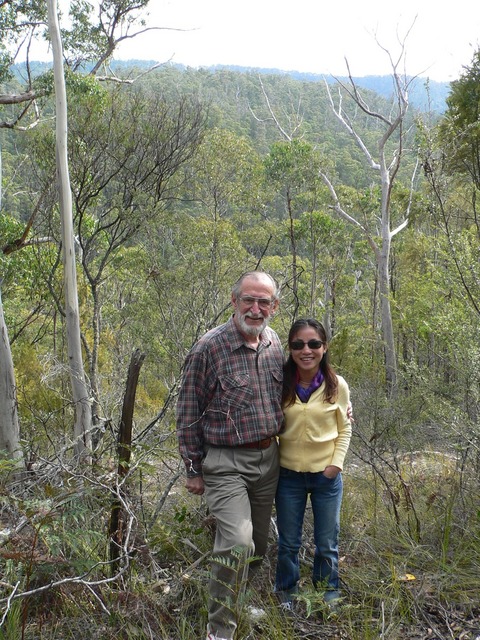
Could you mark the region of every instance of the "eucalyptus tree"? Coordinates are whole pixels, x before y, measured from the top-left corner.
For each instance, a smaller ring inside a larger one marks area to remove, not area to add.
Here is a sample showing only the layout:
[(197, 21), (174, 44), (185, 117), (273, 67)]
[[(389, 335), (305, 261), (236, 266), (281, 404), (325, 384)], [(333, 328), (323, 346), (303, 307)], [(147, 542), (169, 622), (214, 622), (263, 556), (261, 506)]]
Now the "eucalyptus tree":
[(154, 300), (154, 313), (143, 312), (142, 316), (142, 328), (149, 327), (150, 345), (157, 368), (157, 378), (163, 380), (164, 388), (171, 389), (178, 378), (186, 352), (201, 335), (230, 314), (230, 283), (243, 272), (263, 264), (265, 253), (269, 246), (270, 237), (279, 225), (270, 225), (263, 216), (263, 177), (261, 161), (246, 139), (228, 131), (213, 128), (207, 131), (195, 155), (185, 168), (186, 183), (178, 192), (179, 198), (169, 203), (167, 207), (139, 237), (144, 248), (147, 274), (143, 300), (138, 303), (139, 308), (150, 309)]
[[(123, 86), (110, 90), (102, 88), (94, 78), (83, 78), (80, 82), (75, 79), (69, 87), (70, 97), (69, 138), (68, 153), (73, 209), (73, 220), (77, 259), (91, 297), (91, 306), (85, 307), (82, 323), (82, 341), (88, 364), (89, 394), (93, 401), (92, 416), (100, 415), (99, 407), (101, 392), (98, 366), (102, 334), (102, 308), (109, 295), (109, 283), (115, 275), (116, 261), (122, 250), (140, 234), (147, 234), (155, 219), (169, 202), (176, 199), (181, 167), (190, 160), (202, 138), (206, 114), (199, 104), (185, 97), (175, 102), (166, 101), (158, 95)], [(30, 136), (31, 144), (32, 173), (36, 174), (38, 191), (48, 190), (55, 160), (51, 127), (46, 124), (38, 127)], [(50, 216), (49, 235), (61, 245), (55, 225), (55, 218)], [(85, 310), (89, 308), (89, 318), (85, 317)]]
[[(339, 216), (360, 231), (367, 241), (374, 254), (377, 268), (381, 317), (381, 325), (385, 363), (387, 394), (395, 394), (397, 390), (397, 358), (390, 300), (391, 295), (390, 278), (390, 262), (392, 238), (408, 226), (411, 200), (407, 200), (403, 214), (394, 220), (392, 213), (392, 190), (405, 154), (406, 139), (408, 134), (407, 117), (408, 105), (408, 87), (412, 80), (398, 73), (398, 67), (403, 58), (403, 53), (396, 62), (392, 62), (392, 76), (395, 101), (389, 113), (384, 113), (369, 106), (349, 71), (350, 85), (341, 83), (336, 102), (330, 88), (326, 83), (332, 111), (340, 123), (350, 134), (363, 153), (366, 164), (373, 176), (377, 175), (380, 187), (378, 207), (378, 212), (374, 220), (362, 219), (346, 204), (342, 204), (341, 197), (331, 178), (322, 170), (322, 176), (330, 192), (333, 203), (331, 207)], [(345, 95), (353, 102), (355, 115), (357, 109), (377, 123), (379, 130), (375, 148), (371, 150), (356, 129), (354, 118), (343, 105)], [(417, 164), (414, 166), (411, 178), (412, 194), (415, 181)]]
[(294, 223), (294, 232), (296, 236), (299, 253), (309, 259), (309, 295), (303, 305), (311, 317), (316, 317), (321, 309), (323, 317), (323, 323), (330, 341), (337, 333), (337, 305), (343, 308), (349, 297), (342, 285), (352, 258), (353, 244), (352, 234), (347, 225), (341, 220), (332, 217), (327, 211), (327, 203), (315, 209), (302, 213)]
[[(69, 340), (69, 360), (75, 406), (80, 409), (75, 424), (75, 434), (82, 437), (84, 446), (88, 444), (85, 435), (89, 430), (90, 423), (88, 406), (89, 402), (82, 362), (79, 335), (78, 304), (76, 288), (75, 262), (70, 187), (68, 179), (68, 164), (66, 152), (67, 124), (67, 113), (64, 86), (64, 61), (73, 72), (82, 70), (87, 63), (93, 75), (110, 59), (120, 41), (127, 37), (134, 37), (132, 30), (140, 16), (138, 11), (146, 8), (149, 0), (103, 0), (99, 5), (99, 11), (96, 21), (92, 19), (94, 7), (91, 3), (74, 0), (69, 4), (71, 28), (60, 33), (56, 0), (50, 0), (46, 3), (35, 0), (26, 3), (20, 0), (6, 0), (1, 4), (0, 37), (0, 78), (4, 80), (12, 77), (11, 67), (22, 49), (26, 55), (24, 87), (18, 92), (0, 95), (0, 105), (9, 105), (8, 115), (0, 124), (4, 128), (24, 130), (36, 126), (42, 119), (40, 99), (51, 93), (53, 86), (34, 78), (29, 56), (31, 44), (38, 38), (51, 41), (53, 49), (55, 88), (57, 114), (57, 165), (59, 180), (63, 235), (66, 311)], [(12, 358), (5, 358), (2, 365), (11, 368)], [(16, 247), (20, 248), (27, 235), (25, 232)], [(4, 428), (15, 430), (14, 422)], [(141, 32), (146, 29), (143, 22)]]
[[(436, 126), (422, 129), (422, 140), (423, 171), (429, 187), (426, 191), (430, 224), (434, 226), (437, 268), (434, 276), (443, 304), (436, 318), (440, 326), (436, 331), (430, 320), (432, 349), (435, 353), (434, 363), (441, 385), (447, 380), (449, 395), (454, 389), (457, 405), (463, 397), (463, 409), (474, 425), (478, 424), (480, 408), (480, 376), (478, 338), (478, 324), (480, 317), (480, 221), (479, 209), (480, 183), (480, 90), (480, 51), (476, 50), (470, 66), (465, 66), (460, 78), (452, 83), (444, 116)], [(444, 335), (451, 336), (446, 345), (439, 337)]]
[[(464, 67), (464, 70), (459, 79), (452, 82), (450, 93), (446, 100), (447, 109), (442, 120), (439, 125), (439, 134), (443, 145), (444, 155), (443, 159), (445, 169), (451, 174), (455, 173), (468, 177), (477, 190), (480, 191), (480, 48), (475, 53), (469, 66)], [(476, 219), (477, 227), (480, 224)]]
[(429, 137), (430, 132), (425, 133), (424, 169), (435, 201), (434, 214), (446, 237), (449, 248), (449, 254), (458, 280), (457, 294), (463, 295), (466, 303), (472, 308), (478, 318), (480, 314), (480, 271), (476, 258), (480, 241), (480, 216), (479, 209), (480, 187), (480, 50), (476, 50), (470, 65), (466, 67), (460, 78), (452, 83), (451, 92), (447, 99), (447, 109), (443, 119)]
[(0, 372), (0, 398), (3, 400), (0, 403), (0, 451), (5, 451), (11, 458), (22, 460), (23, 456), (20, 444), (19, 424), (17, 406), (17, 399), (15, 389), (15, 381), (13, 363), (7, 329), (4, 317), (3, 305), (0, 290), (0, 361), (2, 365)]
[[(278, 204), (280, 217), (287, 220), (289, 247), (291, 255), (291, 275), (288, 286), (293, 298), (292, 320), (296, 319), (301, 303), (299, 296), (299, 286), (300, 270), (298, 264), (297, 236), (295, 222), (304, 211), (312, 212), (317, 208), (320, 201), (322, 183), (319, 177), (320, 165), (320, 157), (309, 143), (294, 138), (286, 142), (282, 141), (274, 144), (265, 160), (265, 173), (266, 179), (275, 194), (274, 198)], [(315, 256), (311, 257), (315, 262)]]
[[(254, 246), (266, 241), (264, 233), (259, 232), (257, 224), (261, 215), (263, 202), (262, 195), (262, 165), (259, 157), (246, 138), (222, 129), (214, 128), (207, 133), (192, 164), (191, 198), (193, 206), (191, 211), (210, 220), (212, 225), (210, 274), (208, 278), (210, 294), (219, 290), (219, 284), (225, 276), (217, 267), (217, 260), (221, 258), (222, 247), (217, 238), (216, 233), (226, 221), (230, 221), (242, 235), (248, 250), (255, 252)], [(253, 265), (244, 265), (245, 270)], [(257, 235), (256, 242), (252, 237)]]
[[(42, 76), (33, 64), (31, 57), (42, 43), (46, 47), (50, 39), (47, 10), (47, 3), (43, 0), (5, 0), (1, 3), (0, 38), (0, 80), (4, 84), (14, 78), (13, 64), (24, 61), (24, 67), (17, 79), (16, 90), (0, 93), (0, 105), (8, 105), (8, 111), (3, 111), (3, 118), (0, 122), (0, 128), (23, 130), (33, 127), (44, 118), (42, 111), (45, 96), (49, 95), (53, 88), (42, 81)], [(60, 34), (65, 67), (72, 71), (97, 75), (111, 59), (120, 42), (140, 35), (146, 31), (158, 28), (152, 25), (146, 26), (145, 15), (150, 0), (102, 0), (98, 2), (86, 2), (82, 0), (71, 0), (68, 4), (68, 21), (68, 26), (62, 25)]]
[(47, 0), (49, 32), (52, 45), (55, 89), (55, 119), (56, 127), (55, 144), (56, 168), (61, 226), (61, 238), (63, 262), (65, 301), (65, 320), (72, 399), (74, 410), (74, 450), (78, 457), (91, 448), (91, 428), (92, 424), (90, 400), (83, 363), (81, 339), (73, 225), (72, 198), (70, 183), (67, 146), (68, 142), (67, 131), (67, 97), (65, 83), (63, 60), (63, 50), (57, 11), (57, 0)]
[[(329, 170), (327, 158), (318, 172), (330, 192), (332, 210), (344, 220), (360, 231), (374, 253), (378, 278), (381, 315), (381, 327), (385, 366), (386, 385), (387, 395), (395, 394), (397, 390), (397, 359), (390, 300), (390, 259), (392, 239), (408, 225), (410, 208), (410, 199), (401, 215), (392, 216), (392, 189), (406, 154), (406, 143), (409, 133), (407, 117), (408, 107), (408, 89), (413, 79), (401, 74), (398, 70), (404, 59), (405, 39), (401, 44), (401, 52), (396, 62), (387, 51), (392, 67), (392, 86), (395, 102), (384, 112), (376, 107), (371, 107), (355, 82), (347, 65), (349, 84), (339, 82), (338, 101), (334, 99), (330, 85), (325, 81), (325, 86), (332, 113), (352, 138), (362, 153), (367, 166), (372, 173), (372, 184), (380, 188), (377, 214), (369, 219), (362, 219), (353, 212), (349, 202), (342, 203), (340, 192)], [(287, 126), (283, 126), (261, 82), (266, 106), (271, 120), (283, 138), (292, 143), (302, 133), (302, 113), (295, 112), (295, 118), (288, 120)], [(374, 130), (379, 132), (372, 151), (357, 129), (355, 118), (358, 114), (369, 117), (375, 126)], [(414, 161), (410, 181), (412, 194), (414, 189), (418, 163)], [(343, 100), (345, 96), (350, 99), (351, 110), (345, 109)]]

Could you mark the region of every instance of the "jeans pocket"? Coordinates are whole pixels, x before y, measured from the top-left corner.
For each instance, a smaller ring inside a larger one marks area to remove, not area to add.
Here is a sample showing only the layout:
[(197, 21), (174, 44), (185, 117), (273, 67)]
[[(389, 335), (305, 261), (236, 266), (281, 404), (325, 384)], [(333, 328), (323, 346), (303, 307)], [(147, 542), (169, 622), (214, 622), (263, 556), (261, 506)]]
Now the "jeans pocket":
[(326, 477), (323, 471), (321, 474), (321, 475), (324, 480), (328, 483), (333, 484), (339, 480), (341, 476), (341, 472), (338, 473), (335, 477), (331, 478), (327, 476)]

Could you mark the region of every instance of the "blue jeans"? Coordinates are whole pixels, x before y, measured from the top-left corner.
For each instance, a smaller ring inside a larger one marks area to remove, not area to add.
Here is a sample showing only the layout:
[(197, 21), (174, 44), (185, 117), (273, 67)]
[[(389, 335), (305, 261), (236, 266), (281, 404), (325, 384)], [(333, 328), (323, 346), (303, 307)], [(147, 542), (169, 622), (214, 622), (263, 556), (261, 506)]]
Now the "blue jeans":
[(307, 499), (309, 494), (313, 510), (315, 551), (312, 578), (314, 586), (325, 590), (325, 601), (339, 597), (338, 552), (338, 541), (340, 526), (340, 512), (343, 490), (343, 484), (341, 472), (335, 479), (328, 479), (321, 473), (296, 472), (281, 467), (276, 496), (276, 510), (279, 539), (275, 589), (281, 600), (290, 600), (293, 594), (298, 593), (298, 583), (300, 578), (299, 553), (302, 541), (302, 532)]

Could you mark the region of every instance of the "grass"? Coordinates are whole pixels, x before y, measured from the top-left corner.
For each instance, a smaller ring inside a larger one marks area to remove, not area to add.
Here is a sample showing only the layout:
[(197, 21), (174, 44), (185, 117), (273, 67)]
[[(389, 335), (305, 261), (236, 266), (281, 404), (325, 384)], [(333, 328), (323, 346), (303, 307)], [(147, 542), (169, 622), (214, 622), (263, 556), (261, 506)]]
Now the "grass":
[[(156, 505), (155, 496), (140, 488), (148, 485), (142, 477), (142, 486), (130, 483), (128, 508), (133, 516), (128, 570), (115, 581), (109, 581), (107, 561), (107, 530), (111, 493), (107, 485), (101, 492), (96, 479), (67, 499), (63, 488), (36, 482), (13, 495), (4, 487), (0, 512), (0, 529), (10, 530), (21, 515), (27, 514), (29, 524), (0, 545), (0, 621), (0, 640), (110, 640), (197, 640), (204, 637), (207, 618), (207, 592), (209, 555), (212, 545), (214, 524), (207, 514), (204, 502), (184, 492), (178, 484), (167, 500), (157, 521), (148, 528), (142, 526)], [(447, 639), (476, 640), (480, 635), (480, 544), (479, 481), (475, 474), (460, 476), (456, 469), (397, 464), (380, 478), (366, 465), (346, 470), (340, 552), (344, 599), (341, 610), (332, 614), (309, 584), (313, 555), (311, 514), (307, 512), (301, 562), (299, 615), (288, 619), (279, 611), (272, 593), (276, 548), (273, 526), (269, 553), (247, 593), (251, 603), (267, 611), (265, 617), (253, 624), (242, 614), (238, 636), (244, 640), (337, 639), (360, 640)], [(28, 597), (14, 598), (29, 590), (34, 592)]]

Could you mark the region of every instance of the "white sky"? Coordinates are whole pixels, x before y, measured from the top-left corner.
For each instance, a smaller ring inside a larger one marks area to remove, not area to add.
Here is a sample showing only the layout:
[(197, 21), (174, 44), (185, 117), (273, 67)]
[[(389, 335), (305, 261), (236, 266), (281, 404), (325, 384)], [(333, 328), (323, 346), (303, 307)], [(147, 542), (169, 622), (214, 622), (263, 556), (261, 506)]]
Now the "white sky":
[(480, 2), (476, 0), (459, 0), (446, 6), (436, 0), (400, 0), (393, 2), (374, 0), (295, 0), (291, 2), (276, 0), (243, 0), (237, 3), (226, 0), (151, 0), (147, 25), (189, 30), (185, 31), (162, 30), (144, 34), (133, 40), (123, 43), (115, 55), (117, 59), (145, 59), (163, 62), (170, 60), (193, 67), (230, 64), (251, 67), (263, 67), (339, 75), (346, 74), (345, 56), (354, 76), (391, 74), (391, 67), (388, 56), (378, 45), (375, 39), (396, 58), (400, 55), (400, 44), (410, 29), (406, 42), (406, 65), (398, 70), (411, 75), (429, 76), (433, 80), (450, 81), (459, 77), (463, 66), (470, 66), (474, 52), (480, 44)]

